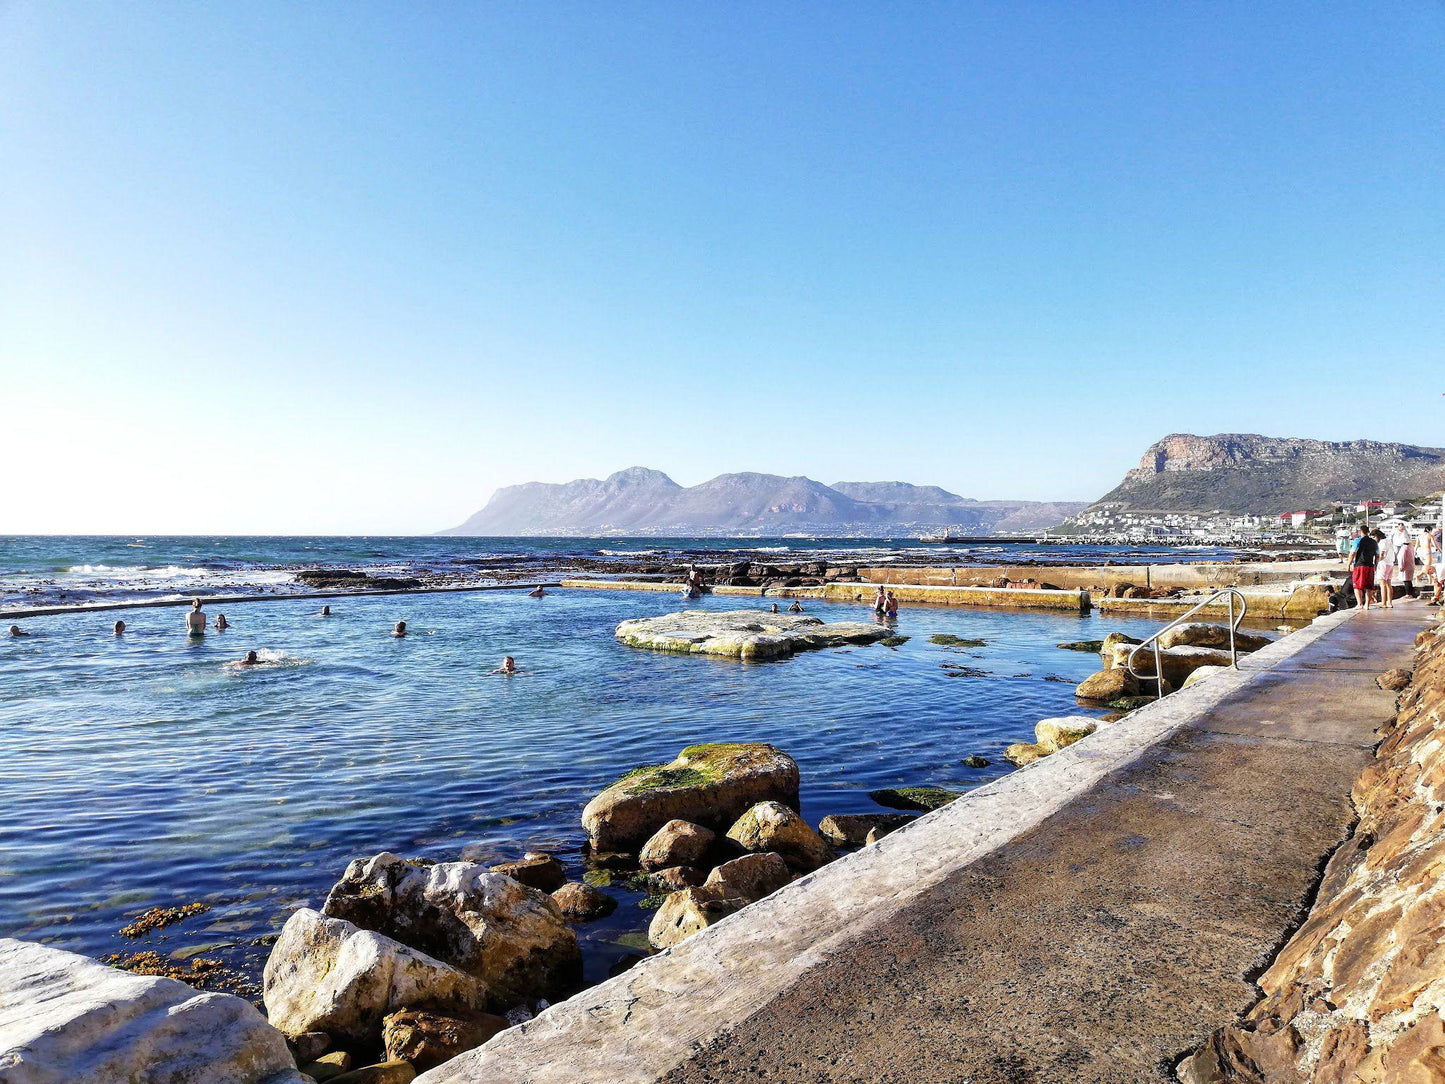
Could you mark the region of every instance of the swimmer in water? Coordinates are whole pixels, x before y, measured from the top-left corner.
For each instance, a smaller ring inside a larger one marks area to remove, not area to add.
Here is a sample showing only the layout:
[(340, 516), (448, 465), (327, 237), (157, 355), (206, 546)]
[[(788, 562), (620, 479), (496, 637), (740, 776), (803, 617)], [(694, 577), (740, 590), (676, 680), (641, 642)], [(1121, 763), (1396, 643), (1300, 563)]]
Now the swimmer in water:
[(407, 636), (406, 622), (402, 620), (397, 622), (392, 631), (391, 635), (399, 638)]
[(513, 657), (509, 655), (504, 657), (500, 666), (491, 672), (493, 674), (513, 674), (521, 672), (516, 665)]
[(778, 604), (775, 602), (771, 604), (771, 608), (770, 612), (774, 614), (779, 613), (779, 609)]
[(887, 599), (885, 589), (881, 586), (879, 586), (874, 600), (873, 607), (875, 614), (884, 614), (887, 606)]
[(201, 599), (195, 598), (192, 604), (192, 608), (186, 615), (186, 623), (188, 635), (195, 637), (204, 636), (208, 619), (202, 609)]
[(528, 593), (528, 597), (537, 598), (545, 597), (546, 593), (542, 585), (538, 584), (533, 590)]
[(888, 591), (885, 612), (885, 616), (889, 618), (896, 618), (898, 613), (898, 601), (894, 592)]
[(318, 616), (331, 616), (331, 611), (329, 605), (324, 605), (319, 612)]
[(789, 607), (789, 613), (802, 613), (804, 610), (799, 601), (795, 600)]
[(238, 665), (245, 667), (258, 665), (259, 661), (258, 653), (254, 650), (250, 650), (246, 654), (240, 661)]
[(20, 637), (29, 636), (30, 634), (22, 629), (17, 625), (12, 624), (8, 630), (8, 635), (12, 637)]
[(218, 631), (224, 631), (229, 627), (229, 623), (223, 613), (216, 616), (215, 626)]
[(113, 629), (113, 633), (116, 637), (122, 635), (126, 629), (126, 623), (122, 620), (117, 620), (114, 624)]

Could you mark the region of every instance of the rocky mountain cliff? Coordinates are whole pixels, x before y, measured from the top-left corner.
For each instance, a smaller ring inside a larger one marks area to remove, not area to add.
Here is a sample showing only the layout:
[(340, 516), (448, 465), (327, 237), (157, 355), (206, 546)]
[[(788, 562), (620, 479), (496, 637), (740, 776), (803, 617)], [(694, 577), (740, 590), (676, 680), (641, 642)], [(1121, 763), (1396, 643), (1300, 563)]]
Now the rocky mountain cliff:
[(440, 533), (448, 535), (776, 535), (799, 532), (840, 535), (904, 535), (956, 525), (972, 533), (1032, 533), (1051, 527), (1083, 508), (1083, 502), (975, 501), (936, 487), (894, 482), (824, 484), (808, 478), (752, 473), (724, 474), (695, 486), (683, 488), (661, 472), (637, 466), (602, 479), (580, 479), (565, 484), (531, 483), (498, 489), (484, 508), (461, 525)]
[(1271, 513), (1314, 508), (1336, 501), (1413, 497), (1438, 491), (1445, 486), (1445, 449), (1364, 440), (1335, 442), (1298, 438), (1275, 438), (1252, 434), (1224, 434), (1209, 436), (1176, 433), (1156, 442), (1117, 487), (1089, 508), (1108, 506), (1131, 511)]

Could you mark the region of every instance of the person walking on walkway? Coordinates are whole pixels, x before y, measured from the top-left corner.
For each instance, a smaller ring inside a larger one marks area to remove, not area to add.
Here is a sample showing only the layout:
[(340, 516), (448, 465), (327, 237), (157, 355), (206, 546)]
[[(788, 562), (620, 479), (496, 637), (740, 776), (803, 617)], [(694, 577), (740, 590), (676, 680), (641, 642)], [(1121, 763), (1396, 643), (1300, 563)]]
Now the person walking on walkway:
[(1367, 612), (1370, 607), (1373, 593), (1375, 566), (1378, 555), (1378, 547), (1373, 537), (1367, 532), (1362, 531), (1360, 537), (1355, 541), (1351, 555), (1351, 580), (1358, 605)]

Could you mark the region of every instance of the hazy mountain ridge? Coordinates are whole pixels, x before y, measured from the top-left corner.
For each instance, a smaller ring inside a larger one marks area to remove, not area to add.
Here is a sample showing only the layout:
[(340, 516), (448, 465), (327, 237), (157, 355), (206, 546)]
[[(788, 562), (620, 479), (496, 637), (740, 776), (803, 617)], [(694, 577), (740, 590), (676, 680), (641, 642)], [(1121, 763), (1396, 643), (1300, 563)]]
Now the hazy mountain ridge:
[(439, 533), (449, 535), (711, 535), (716, 534), (771, 535), (798, 532), (845, 534), (903, 534), (955, 525), (977, 533), (1011, 532), (1032, 533), (1056, 525), (1085, 506), (1080, 502), (975, 501), (933, 486), (915, 486), (902, 482), (838, 483), (832, 487), (803, 476), (788, 477), (750, 472), (724, 474), (692, 487), (683, 487), (661, 472), (636, 466), (601, 479), (580, 479), (560, 484), (535, 482), (498, 489), (484, 508), (457, 527)]
[(1136, 467), (1128, 471), (1120, 484), (1089, 507), (1091, 511), (1105, 506), (1136, 512), (1224, 512), (1261, 514), (1318, 508), (1333, 502), (1414, 497), (1439, 491), (1445, 486), (1445, 449), (1367, 440), (1341, 441), (1268, 437), (1256, 434), (1172, 434), (1151, 445)]

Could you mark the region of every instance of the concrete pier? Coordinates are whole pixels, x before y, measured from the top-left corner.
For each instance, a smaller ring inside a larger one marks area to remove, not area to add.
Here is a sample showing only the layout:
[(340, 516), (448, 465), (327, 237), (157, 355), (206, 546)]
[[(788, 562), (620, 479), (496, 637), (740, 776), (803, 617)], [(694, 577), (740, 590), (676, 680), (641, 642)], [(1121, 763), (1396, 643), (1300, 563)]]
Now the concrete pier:
[(1166, 1082), (1177, 1058), (1256, 1000), (1252, 977), (1291, 932), (1309, 904), (1322, 863), (1351, 829), (1350, 786), (1372, 757), (1376, 727), (1392, 716), (1395, 696), (1374, 686), (1376, 673), (1409, 663), (1414, 636), (1437, 612), (1413, 601), (1392, 612), (1332, 614), (1248, 657), (1241, 671), (1224, 671), (1102, 729), (1071, 747), (977, 790), (877, 843), (830, 865), (418, 1079), (428, 1084), (629, 1084), (739, 1081), (826, 1082)]

